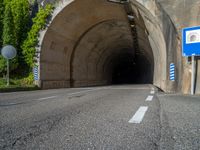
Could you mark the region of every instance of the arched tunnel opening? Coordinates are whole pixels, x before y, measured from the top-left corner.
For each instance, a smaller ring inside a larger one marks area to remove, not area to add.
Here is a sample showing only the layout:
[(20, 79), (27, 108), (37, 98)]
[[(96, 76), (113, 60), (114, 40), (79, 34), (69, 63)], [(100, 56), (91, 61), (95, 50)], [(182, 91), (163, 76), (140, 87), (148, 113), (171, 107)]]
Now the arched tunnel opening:
[(106, 64), (108, 65), (107, 74), (108, 72), (111, 74), (107, 75), (107, 79), (109, 82), (109, 78), (111, 78), (110, 83), (107, 84), (115, 84), (113, 85), (121, 84), (152, 84), (153, 82), (153, 69), (152, 64), (154, 62), (149, 62), (146, 58), (135, 54), (133, 49), (129, 49), (128, 51), (123, 50), (123, 53), (119, 53), (118, 55), (112, 54), (112, 58), (113, 57), (110, 62), (112, 64)]
[[(41, 48), (40, 63), (40, 87), (45, 88), (70, 87), (79, 87), (96, 86), (116, 84), (153, 84), (159, 87), (165, 88), (167, 76), (166, 75), (166, 43), (158, 23), (153, 15), (148, 10), (136, 3), (131, 3), (130, 8), (134, 21), (131, 22), (128, 17), (130, 14), (123, 5), (108, 2), (107, 0), (84, 0), (86, 1), (77, 0), (67, 4), (60, 13), (59, 12), (50, 25), (44, 35)], [(92, 9), (94, 13), (90, 13)]]
[(116, 59), (115, 61), (114, 59), (114, 64), (112, 70), (112, 84), (131, 84), (136, 82), (137, 80), (138, 75), (137, 64), (136, 66), (134, 55), (126, 53), (126, 54), (119, 55)]
[(153, 71), (151, 65), (152, 65), (151, 63), (147, 61), (145, 57), (141, 58), (138, 58), (137, 54), (135, 57), (133, 54), (129, 53), (125, 53), (125, 54), (120, 55), (114, 60), (114, 64), (112, 70), (112, 84), (152, 84), (153, 82)]
[(134, 42), (133, 37), (130, 26), (127, 22), (116, 20), (108, 20), (91, 27), (88, 31), (84, 33), (82, 37), (77, 44), (73, 52), (70, 69), (71, 67), (71, 87), (92, 86), (100, 85), (121, 84), (128, 84), (153, 83), (153, 74), (154, 70), (153, 66), (154, 62), (152, 51), (146, 35), (142, 29), (141, 33), (142, 37), (142, 42), (146, 41), (145, 46), (145, 50), (140, 49), (136, 49), (137, 41)]

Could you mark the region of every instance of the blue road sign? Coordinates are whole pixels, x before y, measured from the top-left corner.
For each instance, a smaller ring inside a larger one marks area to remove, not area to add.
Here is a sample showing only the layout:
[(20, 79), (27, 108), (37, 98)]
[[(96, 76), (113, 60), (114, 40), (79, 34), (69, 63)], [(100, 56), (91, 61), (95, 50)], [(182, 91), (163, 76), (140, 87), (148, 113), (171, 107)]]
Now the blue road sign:
[(34, 79), (35, 81), (39, 80), (38, 70), (38, 66), (35, 66), (33, 69)]
[(176, 64), (172, 63), (170, 65), (170, 79), (171, 81), (175, 81), (175, 65)]
[(196, 27), (194, 27), (184, 28), (182, 31), (182, 50), (183, 56), (187, 57), (188, 56), (200, 56), (200, 26)]

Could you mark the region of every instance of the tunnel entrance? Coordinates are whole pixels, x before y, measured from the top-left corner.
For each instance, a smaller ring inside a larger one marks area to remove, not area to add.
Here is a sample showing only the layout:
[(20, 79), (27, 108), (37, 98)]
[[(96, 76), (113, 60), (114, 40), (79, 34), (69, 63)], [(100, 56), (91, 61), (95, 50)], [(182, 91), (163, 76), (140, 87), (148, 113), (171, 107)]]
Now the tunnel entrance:
[(148, 62), (145, 57), (141, 57), (137, 55), (135, 57), (133, 54), (129, 53), (124, 53), (126, 54), (119, 55), (114, 62), (112, 76), (112, 84), (144, 84), (151, 83), (153, 82), (153, 78), (152, 63)]
[[(139, 84), (152, 83), (160, 87), (165, 87), (166, 83), (166, 67), (167, 63), (165, 39), (158, 23), (148, 10), (136, 3), (135, 5), (130, 2), (129, 8), (125, 9), (124, 5), (115, 4), (107, 1), (92, 0), (76, 0), (66, 5), (55, 17), (45, 33), (41, 45), (41, 51), (39, 65), (39, 69), (40, 79), (38, 83), (43, 88), (78, 87), (97, 86), (115, 84)], [(90, 13), (92, 9), (94, 13)], [(129, 10), (130, 9), (132, 14), (130, 14)]]
[(126, 54), (118, 56), (118, 58), (117, 58), (115, 63), (113, 67), (112, 80), (112, 84), (130, 84), (135, 83), (138, 72), (137, 72), (135, 60), (133, 55), (129, 54)]

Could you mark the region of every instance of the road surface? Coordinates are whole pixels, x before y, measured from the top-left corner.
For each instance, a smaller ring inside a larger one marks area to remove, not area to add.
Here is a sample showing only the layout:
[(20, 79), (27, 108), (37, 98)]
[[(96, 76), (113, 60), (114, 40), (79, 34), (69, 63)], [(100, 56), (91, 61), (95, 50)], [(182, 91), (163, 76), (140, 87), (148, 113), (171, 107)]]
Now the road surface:
[(11, 93), (0, 93), (0, 150), (14, 149), (25, 150), (29, 149), (33, 150), (38, 149), (46, 150), (65, 149), (78, 150), (84, 149), (89, 150), (98, 149), (102, 150), (123, 149), (137, 150), (176, 149), (200, 149), (200, 98), (177, 95), (169, 95), (158, 92), (154, 86), (150, 85), (123, 85), (119, 86), (112, 86), (85, 88), (51, 90)]

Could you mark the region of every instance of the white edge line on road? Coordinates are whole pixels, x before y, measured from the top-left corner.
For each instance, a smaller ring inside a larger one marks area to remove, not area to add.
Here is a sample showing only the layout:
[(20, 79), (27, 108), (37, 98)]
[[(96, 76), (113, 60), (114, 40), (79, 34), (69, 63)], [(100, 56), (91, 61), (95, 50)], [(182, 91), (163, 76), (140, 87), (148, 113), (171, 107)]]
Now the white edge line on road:
[(51, 99), (58, 97), (59, 96), (53, 96), (49, 97), (46, 97), (37, 99), (38, 101), (42, 100)]
[(153, 97), (154, 96), (148, 96), (145, 101), (152, 101)]
[(129, 123), (137, 123), (137, 124), (141, 123), (141, 122), (143, 119), (145, 114), (148, 109), (148, 107), (146, 106), (141, 106), (137, 111), (133, 117), (129, 120)]
[(125, 88), (121, 87), (108, 87), (110, 88), (105, 88), (103, 89), (114, 90), (148, 90), (150, 88), (130, 88), (126, 87), (128, 88), (124, 87)]

